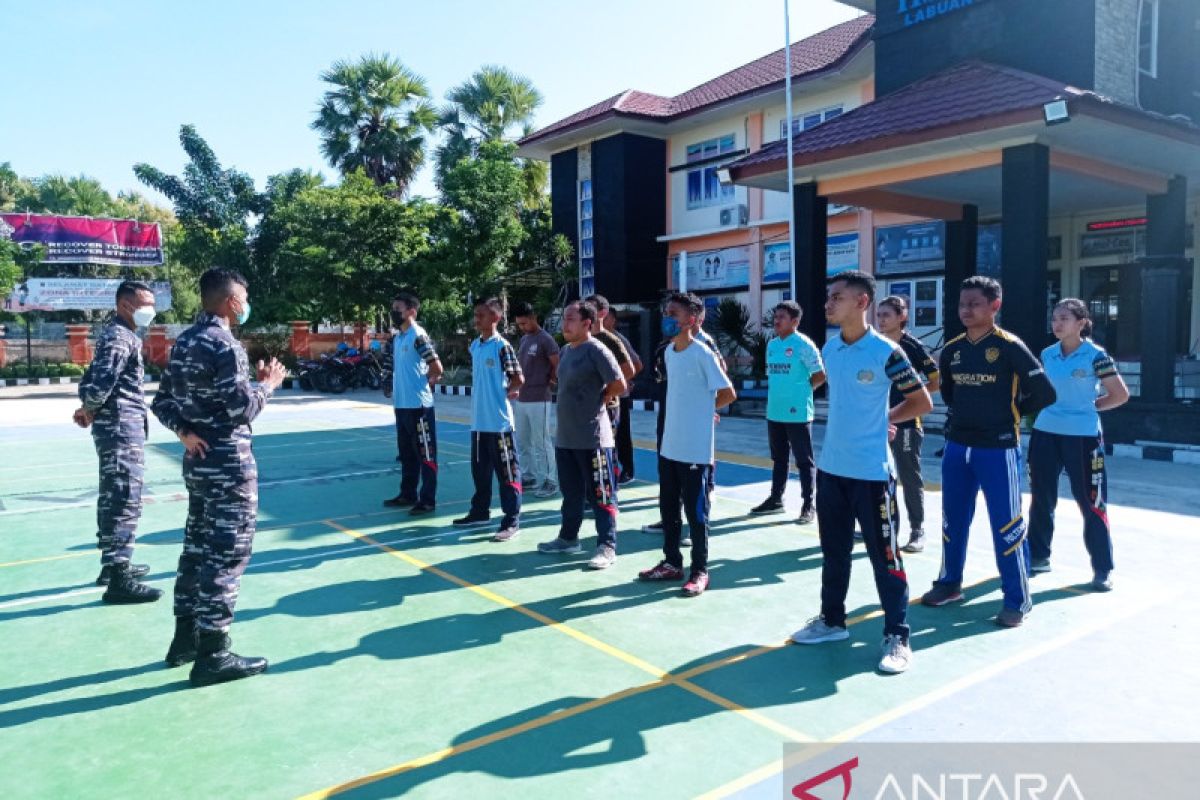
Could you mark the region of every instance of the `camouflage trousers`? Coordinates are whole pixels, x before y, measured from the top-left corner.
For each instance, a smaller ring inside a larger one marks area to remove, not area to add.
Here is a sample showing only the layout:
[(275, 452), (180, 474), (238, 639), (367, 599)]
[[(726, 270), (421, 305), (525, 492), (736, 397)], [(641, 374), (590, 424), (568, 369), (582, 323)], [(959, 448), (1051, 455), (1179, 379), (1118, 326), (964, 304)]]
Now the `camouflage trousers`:
[(103, 565), (128, 562), (132, 556), (136, 529), (142, 510), (142, 494), (144, 478), (144, 425), (109, 426), (98, 420), (91, 431), (99, 463), (99, 492), (97, 500), (97, 537)]
[(189, 500), (184, 540), (174, 592), (174, 612), (176, 616), (194, 616), (198, 628), (211, 631), (225, 631), (231, 626), (242, 575), (250, 560), (255, 532), (257, 503), (257, 468), (248, 439), (224, 442), (211, 442), (212, 448), (204, 459), (185, 456), (182, 470)]

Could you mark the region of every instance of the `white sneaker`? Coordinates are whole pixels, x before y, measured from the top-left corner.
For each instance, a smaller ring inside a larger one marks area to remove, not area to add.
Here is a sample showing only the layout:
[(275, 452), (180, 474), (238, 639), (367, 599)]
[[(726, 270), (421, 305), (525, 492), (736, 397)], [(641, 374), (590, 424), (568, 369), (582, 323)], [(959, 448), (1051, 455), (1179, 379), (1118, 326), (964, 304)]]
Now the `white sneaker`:
[(517, 536), (519, 532), (519, 528), (516, 524), (499, 530), (492, 536), (492, 541), (497, 542), (506, 542), (511, 540)]
[(849, 638), (849, 631), (843, 626), (828, 626), (821, 616), (810, 619), (804, 627), (792, 634), (791, 639), (793, 643), (806, 645), (845, 640)]
[(607, 545), (597, 546), (593, 556), (587, 564), (587, 568), (593, 570), (600, 570), (605, 569), (611, 566), (615, 563), (616, 555), (614, 548)]
[(912, 651), (907, 641), (903, 640), (901, 636), (895, 634), (885, 636), (881, 648), (882, 656), (878, 666), (879, 671), (888, 674), (899, 674), (908, 670), (911, 665), (912, 657)]

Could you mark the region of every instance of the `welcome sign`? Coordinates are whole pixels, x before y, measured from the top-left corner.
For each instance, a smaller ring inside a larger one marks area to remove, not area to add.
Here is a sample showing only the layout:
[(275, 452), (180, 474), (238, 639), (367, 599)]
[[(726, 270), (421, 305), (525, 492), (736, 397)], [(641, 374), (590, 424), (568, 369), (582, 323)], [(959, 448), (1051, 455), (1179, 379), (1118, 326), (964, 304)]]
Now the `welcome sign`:
[(922, 24), (978, 4), (981, 4), (987, 0), (892, 0), (896, 5), (896, 16), (892, 28), (907, 28)]

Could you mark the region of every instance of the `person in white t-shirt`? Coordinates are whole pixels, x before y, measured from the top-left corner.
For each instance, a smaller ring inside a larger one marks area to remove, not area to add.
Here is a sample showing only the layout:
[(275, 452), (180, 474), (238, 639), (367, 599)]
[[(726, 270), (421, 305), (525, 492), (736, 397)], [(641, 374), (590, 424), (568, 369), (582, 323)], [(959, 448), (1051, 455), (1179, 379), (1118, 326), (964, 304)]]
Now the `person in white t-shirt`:
[(658, 466), (660, 486), (659, 504), (664, 534), (664, 559), (654, 567), (638, 574), (643, 581), (667, 581), (683, 579), (681, 503), (687, 518), (692, 540), (692, 561), (688, 578), (683, 587), (684, 595), (696, 596), (704, 592), (709, 582), (707, 567), (708, 546), (709, 476), (713, 468), (715, 431), (714, 412), (729, 405), (737, 396), (714, 351), (696, 341), (693, 329), (703, 309), (703, 304), (695, 294), (674, 294), (667, 303), (667, 313), (677, 321), (678, 331), (664, 352), (667, 386), (665, 425), (659, 451)]

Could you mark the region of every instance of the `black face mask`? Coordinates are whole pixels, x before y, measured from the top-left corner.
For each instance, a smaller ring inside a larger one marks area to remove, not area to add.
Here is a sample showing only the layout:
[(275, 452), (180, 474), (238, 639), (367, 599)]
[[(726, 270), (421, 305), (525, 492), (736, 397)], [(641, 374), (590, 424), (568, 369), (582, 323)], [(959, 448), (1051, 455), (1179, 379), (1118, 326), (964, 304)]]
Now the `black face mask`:
[(404, 323), (405, 319), (404, 315), (400, 312), (395, 310), (391, 310), (390, 313), (391, 320), (394, 326), (399, 327)]

